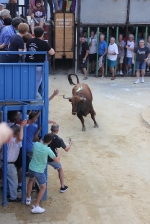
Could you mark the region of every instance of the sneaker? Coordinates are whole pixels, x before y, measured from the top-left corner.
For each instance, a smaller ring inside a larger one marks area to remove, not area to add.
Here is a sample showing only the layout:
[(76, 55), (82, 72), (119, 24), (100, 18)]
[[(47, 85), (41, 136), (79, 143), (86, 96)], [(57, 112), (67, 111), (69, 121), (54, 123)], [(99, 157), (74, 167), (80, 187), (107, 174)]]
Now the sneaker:
[(104, 79), (105, 77), (106, 76), (102, 76), (101, 79)]
[(119, 72), (118, 70), (117, 75), (120, 75), (120, 71)]
[(144, 77), (142, 77), (141, 80), (142, 83), (144, 83)]
[(37, 207), (33, 207), (31, 210), (31, 212), (36, 214), (37, 213), (41, 213), (45, 212), (45, 209), (40, 207), (41, 206), (35, 206)]
[(122, 75), (123, 75), (123, 72), (121, 70), (119, 74)]
[(68, 186), (64, 186), (64, 188), (61, 187), (60, 189), (60, 193), (63, 193), (68, 190)]
[(132, 72), (132, 69), (128, 69), (130, 70), (126, 73), (129, 74)]
[(22, 187), (20, 186), (18, 186), (17, 191), (20, 192), (22, 191)]
[(149, 67), (147, 67), (147, 72), (149, 72)]
[(136, 84), (140, 83), (140, 80), (138, 79), (133, 83)]
[(30, 205), (31, 203), (31, 196), (30, 198), (26, 198), (26, 205)]
[(85, 77), (84, 76), (83, 80), (87, 80), (89, 78)]
[(41, 99), (42, 98), (39, 92), (36, 94), (36, 97), (37, 99)]
[(32, 192), (36, 192), (36, 188), (34, 187), (32, 187)]

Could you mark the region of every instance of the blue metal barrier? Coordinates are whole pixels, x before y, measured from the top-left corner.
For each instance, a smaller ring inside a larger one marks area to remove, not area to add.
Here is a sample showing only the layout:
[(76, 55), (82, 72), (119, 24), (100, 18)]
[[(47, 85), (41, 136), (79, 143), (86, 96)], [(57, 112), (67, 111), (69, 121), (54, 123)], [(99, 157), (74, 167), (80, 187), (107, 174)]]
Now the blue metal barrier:
[[(47, 52), (34, 52), (34, 54), (45, 54), (45, 63), (0, 63), (0, 111), (3, 111), (3, 121), (8, 122), (7, 115), (8, 111), (22, 111), (23, 118), (26, 118), (27, 110), (41, 110), (41, 118), (39, 124), (41, 123), (42, 127), (42, 138), (48, 131), (48, 108), (49, 104), (48, 95), (48, 74), (49, 74), (47, 58)], [(24, 136), (22, 150), (22, 203), (25, 204), (26, 198), (26, 126), (24, 129)], [(2, 205), (5, 206), (7, 205), (7, 146), (6, 143), (3, 147), (3, 192)], [(42, 100), (37, 101), (36, 96), (36, 65), (43, 65), (42, 84)], [(4, 52), (0, 51), (0, 54), (18, 54), (18, 52)], [(33, 54), (33, 52), (19, 52), (19, 54)], [(47, 191), (46, 191), (42, 200), (47, 200)], [(28, 102), (31, 101), (32, 103)], [(46, 173), (47, 175), (47, 168)]]

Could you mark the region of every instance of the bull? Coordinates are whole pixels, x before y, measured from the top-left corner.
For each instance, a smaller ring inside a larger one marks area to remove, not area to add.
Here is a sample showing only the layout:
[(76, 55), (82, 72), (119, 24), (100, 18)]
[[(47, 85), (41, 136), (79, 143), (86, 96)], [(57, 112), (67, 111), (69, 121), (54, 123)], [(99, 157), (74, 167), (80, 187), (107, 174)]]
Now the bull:
[[(92, 101), (93, 99), (91, 91), (88, 85), (87, 84), (83, 84), (79, 83), (79, 79), (77, 75), (75, 74), (71, 74), (69, 75), (68, 76), (68, 80), (70, 85), (74, 85), (73, 89), (72, 90), (72, 97), (66, 97), (64, 94), (63, 97), (65, 99), (69, 99), (69, 100), (72, 104), (72, 114), (77, 116), (80, 120), (82, 124), (82, 131), (84, 131), (86, 130), (83, 117), (84, 116), (86, 117), (90, 112), (91, 116), (91, 117), (94, 122), (94, 127), (97, 128), (98, 128), (98, 125), (95, 119), (95, 116), (96, 114), (93, 108)], [(77, 79), (77, 84), (73, 83), (71, 76), (74, 75)]]

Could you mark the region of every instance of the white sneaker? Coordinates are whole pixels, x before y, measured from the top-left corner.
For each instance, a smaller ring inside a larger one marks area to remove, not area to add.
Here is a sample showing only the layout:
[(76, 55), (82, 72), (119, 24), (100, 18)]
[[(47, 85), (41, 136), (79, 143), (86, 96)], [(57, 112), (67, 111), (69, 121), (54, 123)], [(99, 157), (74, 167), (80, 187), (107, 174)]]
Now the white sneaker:
[(141, 80), (142, 83), (144, 83), (144, 77), (142, 77)]
[(149, 72), (149, 67), (147, 67), (147, 72)]
[(118, 71), (117, 74), (118, 76), (120, 73), (120, 71)]
[(138, 79), (133, 83), (136, 84), (140, 83), (140, 80)]
[(31, 196), (30, 198), (26, 198), (26, 205), (30, 205), (31, 203)]
[(123, 72), (121, 70), (119, 74), (122, 75), (123, 75)]
[(40, 207), (41, 206), (35, 206), (37, 207), (32, 207), (31, 212), (34, 213), (44, 213), (45, 211), (45, 209)]

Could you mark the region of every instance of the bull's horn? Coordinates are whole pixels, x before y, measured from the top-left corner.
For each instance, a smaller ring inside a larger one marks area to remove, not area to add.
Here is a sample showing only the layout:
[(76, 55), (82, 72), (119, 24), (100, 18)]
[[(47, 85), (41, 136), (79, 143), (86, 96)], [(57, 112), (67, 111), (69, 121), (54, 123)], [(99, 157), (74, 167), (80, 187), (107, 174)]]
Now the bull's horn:
[(80, 97), (81, 101), (86, 101), (86, 98), (82, 97)]
[(65, 95), (63, 95), (63, 98), (66, 99), (71, 99), (71, 97), (65, 97)]

